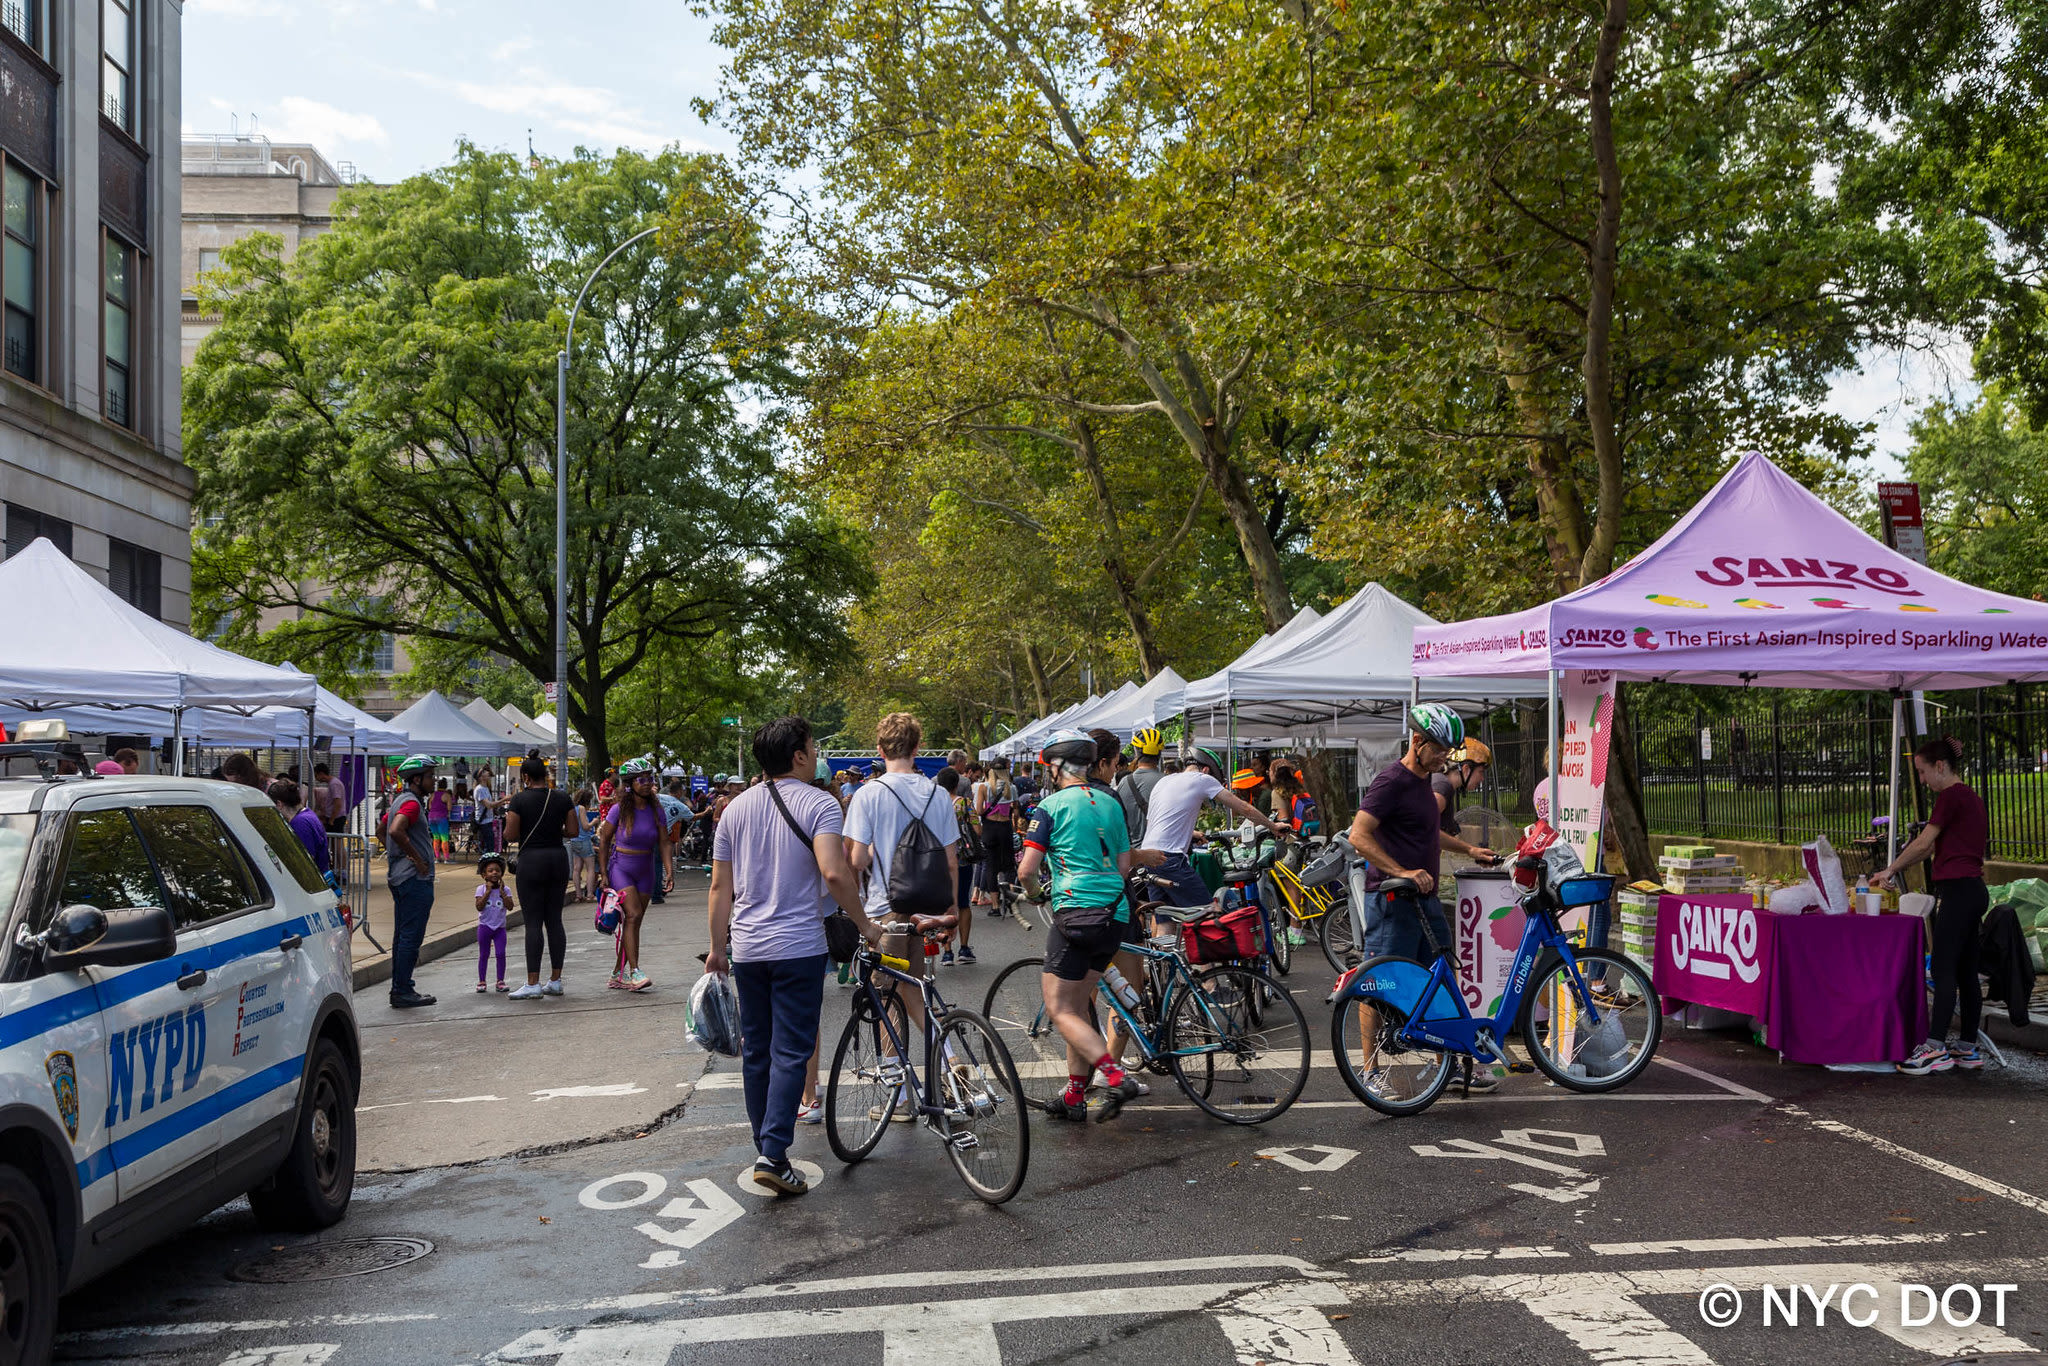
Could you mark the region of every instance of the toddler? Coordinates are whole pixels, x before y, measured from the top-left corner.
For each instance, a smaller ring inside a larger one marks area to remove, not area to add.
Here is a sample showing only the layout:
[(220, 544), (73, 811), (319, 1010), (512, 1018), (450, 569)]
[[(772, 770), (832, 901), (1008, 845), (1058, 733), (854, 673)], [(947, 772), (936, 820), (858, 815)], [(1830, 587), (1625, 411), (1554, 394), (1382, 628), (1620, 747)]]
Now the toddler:
[(487, 990), (486, 973), (493, 947), (496, 955), (496, 991), (508, 991), (505, 975), (508, 913), (515, 907), (514, 893), (504, 884), (505, 866), (503, 859), (495, 854), (486, 854), (479, 863), (479, 872), (485, 881), (476, 889), (475, 903), (478, 914), (479, 978), (476, 990), (480, 994)]

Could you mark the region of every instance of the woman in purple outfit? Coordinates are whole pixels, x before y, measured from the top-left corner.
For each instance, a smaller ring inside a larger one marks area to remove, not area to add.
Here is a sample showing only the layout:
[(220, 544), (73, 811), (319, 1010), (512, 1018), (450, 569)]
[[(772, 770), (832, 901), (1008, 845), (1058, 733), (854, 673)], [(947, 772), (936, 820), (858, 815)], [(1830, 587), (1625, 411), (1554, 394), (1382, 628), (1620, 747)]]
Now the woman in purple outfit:
[(608, 984), (611, 988), (642, 992), (653, 984), (639, 967), (640, 925), (655, 889), (671, 884), (673, 875), (672, 852), (667, 839), (652, 766), (642, 759), (621, 765), (619, 772), (627, 784), (617, 803), (607, 810), (599, 828), (598, 865), (607, 870), (607, 885), (619, 893), (622, 906), (620, 957), (617, 970)]

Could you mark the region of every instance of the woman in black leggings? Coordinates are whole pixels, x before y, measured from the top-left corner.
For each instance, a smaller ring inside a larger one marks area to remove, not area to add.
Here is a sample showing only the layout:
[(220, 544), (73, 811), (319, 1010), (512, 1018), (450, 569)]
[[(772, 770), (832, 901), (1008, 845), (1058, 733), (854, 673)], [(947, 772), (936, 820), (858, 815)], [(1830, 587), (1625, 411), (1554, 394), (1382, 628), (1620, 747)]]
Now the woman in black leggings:
[[(1982, 800), (1958, 775), (1963, 749), (1959, 741), (1946, 737), (1925, 742), (1912, 755), (1916, 775), (1937, 797), (1928, 823), (1894, 861), (1871, 879), (1874, 886), (1886, 887), (1901, 870), (1932, 854), (1931, 880), (1937, 903), (1931, 926), (1931, 971), (1935, 990), (1928, 1037), (1898, 1068), (1911, 1076), (1957, 1068), (1976, 1069), (1984, 1064), (1977, 1045), (1982, 1003), (1978, 964), (1979, 932), (1989, 899), (1981, 872), (1988, 845), (1988, 817)], [(1959, 1040), (1953, 1048), (1946, 1043), (1947, 1028), (1959, 1000), (1961, 1013)]]
[[(522, 790), (511, 800), (505, 822), (505, 843), (518, 846), (516, 882), (518, 898), (525, 910), (527, 984), (510, 993), (510, 999), (520, 1000), (563, 995), (562, 972), (567, 943), (563, 915), (569, 877), (569, 858), (563, 840), (578, 836), (583, 830), (582, 813), (568, 792), (549, 786), (546, 761), (530, 757), (521, 764)], [(540, 968), (544, 935), (552, 971), (546, 986), (541, 985)]]

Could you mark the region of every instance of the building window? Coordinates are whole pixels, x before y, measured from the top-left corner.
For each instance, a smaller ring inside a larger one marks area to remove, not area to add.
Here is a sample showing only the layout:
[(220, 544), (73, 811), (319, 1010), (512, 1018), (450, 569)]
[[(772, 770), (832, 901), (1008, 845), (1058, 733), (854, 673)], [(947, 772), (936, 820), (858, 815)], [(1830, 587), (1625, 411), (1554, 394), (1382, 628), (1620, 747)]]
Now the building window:
[(121, 540), (109, 538), (109, 584), (115, 595), (152, 618), (161, 620), (161, 585), (162, 559), (159, 554)]
[(135, 334), (132, 308), (137, 294), (135, 250), (109, 235), (104, 242), (105, 301), (104, 306), (105, 360), (104, 412), (107, 420), (123, 427), (134, 427), (133, 383)]
[(37, 54), (47, 57), (45, 42), (47, 31), (47, 0), (0, 0), (0, 23)]
[(4, 369), (31, 381), (40, 381), (38, 334), (38, 249), (43, 203), (42, 187), (39, 181), (10, 160), (0, 173), (4, 188), (4, 248), (0, 248), (0, 293), (4, 297), (4, 321), (0, 321), (0, 347), (4, 347)]
[(103, 112), (110, 121), (133, 137), (137, 134), (135, 118), (136, 93), (134, 80), (136, 39), (132, 0), (102, 0), (103, 40)]
[(391, 633), (382, 633), (378, 637), (372, 653), (371, 666), (373, 672), (389, 675), (395, 672), (395, 635)]
[(73, 528), (71, 522), (12, 503), (6, 505), (5, 554), (10, 557), (23, 551), (38, 537), (47, 537), (53, 546), (68, 558), (72, 556)]
[(198, 252), (198, 262), (195, 277), (197, 283), (203, 285), (207, 276), (220, 270), (221, 266), (221, 252), (217, 249), (202, 248)]

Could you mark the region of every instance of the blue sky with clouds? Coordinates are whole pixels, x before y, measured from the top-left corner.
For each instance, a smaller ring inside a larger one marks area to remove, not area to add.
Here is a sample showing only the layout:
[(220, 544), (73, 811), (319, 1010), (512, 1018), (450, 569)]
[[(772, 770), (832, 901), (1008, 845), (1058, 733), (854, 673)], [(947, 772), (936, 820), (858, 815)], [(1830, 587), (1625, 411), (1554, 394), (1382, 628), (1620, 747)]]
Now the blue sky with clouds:
[(580, 4), (509, 0), (186, 0), (183, 26), (183, 126), (188, 133), (247, 131), (252, 116), (273, 140), (311, 140), (332, 160), (349, 160), (371, 179), (394, 180), (446, 161), (460, 136), (492, 148), (524, 150), (529, 132), (543, 154), (564, 155), (579, 145), (608, 150), (621, 144), (650, 150), (671, 142), (724, 149), (730, 140), (702, 124), (689, 107), (692, 97), (714, 94), (720, 55), (709, 39), (710, 25), (678, 0), (586, 0)]
[[(184, 18), (184, 128), (190, 134), (247, 131), (251, 117), (275, 140), (310, 140), (333, 161), (349, 161), (371, 179), (394, 180), (445, 162), (459, 137), (496, 149), (523, 150), (529, 135), (542, 154), (563, 156), (579, 145), (607, 151), (621, 145), (650, 150), (671, 143), (727, 151), (731, 139), (698, 120), (689, 102), (715, 93), (721, 53), (684, 0), (583, 0), (582, 4), (511, 0), (187, 0)], [(1868, 355), (1862, 373), (1842, 376), (1827, 407), (1878, 427), (1875, 441), (1884, 473), (1911, 444), (1907, 429), (1920, 406), (1959, 387), (1970, 392), (1968, 348), (1951, 343), (1932, 352)]]

